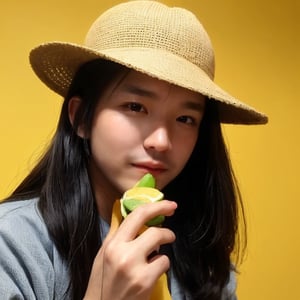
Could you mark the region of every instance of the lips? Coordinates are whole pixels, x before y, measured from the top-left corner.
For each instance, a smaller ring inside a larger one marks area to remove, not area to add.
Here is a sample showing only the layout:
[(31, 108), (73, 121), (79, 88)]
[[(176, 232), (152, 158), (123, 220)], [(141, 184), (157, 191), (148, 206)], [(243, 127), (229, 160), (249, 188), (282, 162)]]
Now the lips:
[(131, 164), (135, 167), (139, 169), (144, 171), (146, 173), (151, 173), (152, 175), (159, 174), (167, 170), (166, 166), (160, 162), (156, 162), (150, 161), (152, 162), (142, 162)]

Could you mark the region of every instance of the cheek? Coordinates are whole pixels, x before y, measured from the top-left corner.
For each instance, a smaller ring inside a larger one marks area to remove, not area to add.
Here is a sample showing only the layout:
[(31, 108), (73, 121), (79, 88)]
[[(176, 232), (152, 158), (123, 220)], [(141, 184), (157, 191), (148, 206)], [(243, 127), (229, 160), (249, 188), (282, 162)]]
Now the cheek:
[(98, 148), (102, 149), (103, 147), (107, 151), (112, 151), (113, 154), (116, 151), (120, 152), (124, 149), (126, 149), (131, 145), (137, 140), (137, 134), (136, 134), (133, 126), (124, 118), (120, 115), (105, 110), (100, 113), (94, 121), (91, 133), (91, 143), (94, 147), (97, 152)]
[(187, 162), (191, 155), (193, 151), (197, 141), (198, 137), (198, 131), (197, 133), (187, 134), (179, 138), (176, 143), (175, 151), (174, 151), (177, 156), (177, 158), (185, 164)]

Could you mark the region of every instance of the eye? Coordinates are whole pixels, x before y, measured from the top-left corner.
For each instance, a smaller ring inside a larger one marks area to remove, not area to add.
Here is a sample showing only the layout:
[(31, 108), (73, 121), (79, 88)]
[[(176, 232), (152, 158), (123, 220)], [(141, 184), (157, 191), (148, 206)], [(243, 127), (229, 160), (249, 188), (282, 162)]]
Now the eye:
[(196, 122), (194, 118), (189, 116), (181, 116), (176, 119), (179, 122), (190, 125), (195, 125), (196, 123)]
[(131, 103), (127, 103), (126, 106), (129, 110), (136, 112), (144, 112), (146, 111), (144, 107), (144, 106), (139, 103), (135, 102), (129, 102)]

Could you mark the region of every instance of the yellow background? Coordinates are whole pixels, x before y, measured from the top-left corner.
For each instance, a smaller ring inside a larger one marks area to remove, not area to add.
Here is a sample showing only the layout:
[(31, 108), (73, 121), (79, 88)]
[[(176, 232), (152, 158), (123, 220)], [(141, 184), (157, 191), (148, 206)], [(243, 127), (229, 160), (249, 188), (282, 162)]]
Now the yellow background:
[[(299, 55), (299, 28), (300, 12), (298, 0), (247, 0), (243, 1), (237, 0), (164, 0), (167, 4), (184, 6), (196, 12), (204, 24), (211, 37), (215, 48), (217, 63), (216, 81), (226, 89), (244, 101), (268, 114), (271, 122), (266, 126), (225, 126), (224, 131), (232, 156), (233, 163), (240, 183), (245, 202), (249, 231), (249, 245), (246, 259), (241, 268), (241, 274), (238, 278), (239, 283), (238, 294), (241, 300), (265, 300), (300, 299), (299, 277), (300, 263), (299, 255), (300, 249), (299, 211), (300, 207), (299, 187), (300, 157), (299, 146), (300, 142)], [(102, 10), (122, 1), (87, 0), (83, 1), (59, 0), (30, 0), (24, 1), (2, 1), (0, 13), (0, 43), (1, 47), (0, 66), (0, 107), (0, 198), (6, 196), (24, 176), (51, 136), (56, 125), (61, 102), (61, 98), (41, 84), (31, 70), (28, 61), (28, 53), (31, 48), (43, 42), (55, 40), (78, 42), (82, 41), (89, 26)]]

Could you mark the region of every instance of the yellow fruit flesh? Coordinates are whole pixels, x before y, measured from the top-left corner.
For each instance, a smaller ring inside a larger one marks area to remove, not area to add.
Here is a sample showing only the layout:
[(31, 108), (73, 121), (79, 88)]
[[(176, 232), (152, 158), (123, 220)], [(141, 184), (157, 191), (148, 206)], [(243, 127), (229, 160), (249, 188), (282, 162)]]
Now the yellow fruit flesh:
[(122, 198), (123, 199), (132, 199), (141, 200), (145, 202), (154, 202), (159, 201), (163, 199), (163, 193), (158, 190), (154, 188), (146, 187), (134, 187), (134, 188), (127, 190), (124, 194)]

